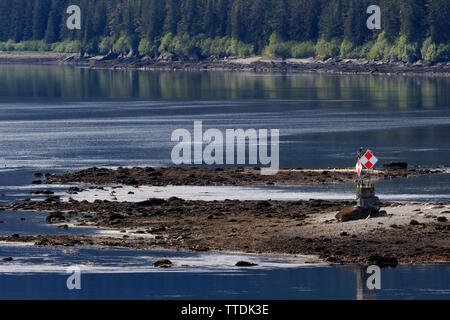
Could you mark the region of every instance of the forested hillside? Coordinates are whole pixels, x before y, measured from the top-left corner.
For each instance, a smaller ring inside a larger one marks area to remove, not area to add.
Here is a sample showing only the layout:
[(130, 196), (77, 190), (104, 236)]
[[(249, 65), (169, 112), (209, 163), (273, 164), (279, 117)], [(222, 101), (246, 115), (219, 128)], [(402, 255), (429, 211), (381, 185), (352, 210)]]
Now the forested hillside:
[[(109, 52), (157, 56), (162, 53), (173, 54), (182, 58), (196, 59), (212, 56), (218, 57), (264, 55), (279, 57), (324, 57), (359, 58), (400, 60), (410, 62), (422, 59), (430, 61), (450, 61), (450, 0), (0, 0), (0, 51), (39, 51), (103, 53)], [(367, 7), (373, 4), (380, 5), (382, 13), (382, 30), (370, 30), (366, 27)], [(80, 5), (81, 11), (81, 30), (69, 30), (66, 25), (68, 5)]]

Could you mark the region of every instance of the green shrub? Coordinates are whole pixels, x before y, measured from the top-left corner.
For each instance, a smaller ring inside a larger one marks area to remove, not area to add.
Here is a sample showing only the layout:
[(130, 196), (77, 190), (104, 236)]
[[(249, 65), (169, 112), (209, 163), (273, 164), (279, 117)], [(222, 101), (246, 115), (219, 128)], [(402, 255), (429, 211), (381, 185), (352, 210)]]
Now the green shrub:
[(405, 36), (401, 36), (396, 43), (394, 48), (392, 49), (391, 53), (391, 57), (395, 59), (396, 60), (406, 62), (413, 62), (419, 60), (421, 56), (420, 54), (419, 45), (416, 43), (408, 43), (406, 38)]
[(340, 41), (337, 39), (333, 39), (329, 42), (323, 39), (321, 39), (317, 42), (316, 47), (316, 52), (317, 56), (321, 58), (325, 58), (338, 57), (340, 54)]
[(355, 58), (364, 58), (371, 59), (370, 56), (370, 50), (373, 48), (374, 44), (372, 41), (370, 41), (361, 46), (356, 48), (353, 52), (354, 52)]
[(5, 43), (5, 47), (6, 51), (15, 51), (15, 45), (16, 45), (14, 41), (10, 40), (9, 40)]
[(35, 52), (40, 51), (38, 52), (50, 51), (52, 48), (52, 46), (48, 44), (41, 40), (37, 41), (26, 41), (18, 43), (16, 43), (11, 40), (6, 41), (8, 42), (1, 42), (0, 45), (0, 51), (24, 51)]
[(424, 41), (424, 42), (421, 49), (421, 55), (424, 60), (429, 61), (434, 61), (437, 50), (437, 48), (436, 44), (432, 42), (431, 36)]
[(437, 44), (432, 41), (431, 36), (424, 41), (421, 50), (422, 59), (432, 62), (438, 62), (449, 61), (450, 59), (450, 44)]
[(139, 42), (138, 44), (138, 39), (139, 38), (130, 36), (123, 35), (113, 44), (112, 49), (112, 51), (117, 54), (126, 54), (132, 52), (137, 52), (138, 50)]
[(264, 48), (263, 53), (263, 54), (268, 56), (270, 57), (274, 57), (287, 58), (291, 56), (291, 52), (290, 43), (288, 42), (283, 42), (281, 38), (275, 33), (273, 33), (270, 38), (269, 40), (269, 44)]
[(230, 38), (225, 37), (219, 38), (221, 37), (216, 37), (212, 42), (210, 53), (210, 55), (220, 56), (221, 57), (226, 56), (230, 54), (229, 48), (231, 45), (231, 40), (228, 39)]
[(138, 47), (138, 53), (141, 55), (147, 55), (154, 56), (157, 52), (157, 48), (156, 44), (155, 44), (148, 39), (145, 39), (145, 38), (141, 40)]
[(315, 44), (311, 41), (307, 41), (305, 42), (297, 43), (291, 47), (291, 56), (294, 58), (304, 58), (313, 57), (316, 55), (315, 48)]
[(370, 50), (368, 54), (368, 58), (374, 60), (386, 60), (391, 58), (391, 55), (392, 45), (390, 45), (386, 37), (384, 32), (382, 32), (378, 37), (376, 41)]
[(205, 39), (200, 39), (198, 44), (200, 51), (201, 55), (205, 57), (210, 56), (211, 56), (211, 51), (213, 40), (209, 38), (203, 38)]
[(83, 48), (84, 52), (91, 54), (97, 54), (99, 51), (99, 39), (97, 38), (95, 38), (88, 41), (88, 42), (83, 45)]
[(440, 44), (437, 49), (437, 51), (433, 62), (441, 62), (450, 61), (450, 44)]
[(351, 42), (347, 40), (343, 40), (343, 41), (340, 47), (340, 57), (343, 58), (355, 58), (357, 54), (355, 52), (355, 45)]
[(106, 37), (102, 39), (98, 45), (98, 53), (102, 54), (106, 54), (113, 50), (112, 49), (114, 44), (114, 39), (110, 37)]
[(254, 54), (254, 45), (248, 44), (238, 41), (237, 44), (237, 56), (241, 58), (246, 57), (253, 56)]
[(130, 42), (130, 39), (126, 36), (122, 36), (114, 43), (113, 48), (113, 52), (117, 54), (126, 54), (130, 51), (132, 50), (132, 46)]
[(80, 53), (84, 51), (84, 47), (81, 41), (75, 40), (77, 41), (67, 41), (53, 44), (53, 48), (52, 50), (53, 52), (64, 53)]
[(61, 43), (57, 43), (53, 44), (53, 46), (52, 51), (54, 52), (61, 53), (65, 52), (65, 50), (66, 44), (63, 42), (59, 42)]
[(169, 33), (165, 35), (164, 36), (161, 40), (161, 43), (159, 47), (159, 52), (169, 52), (169, 49), (173, 40), (173, 37), (172, 33)]
[(173, 37), (174, 36), (168, 32), (161, 40), (159, 47), (159, 52), (165, 52), (174, 54), (184, 58), (192, 59), (196, 59), (203, 57), (215, 56), (220, 57), (228, 56), (243, 57), (249, 56), (254, 54), (254, 46), (228, 37), (217, 37), (213, 39), (207, 37), (203, 33), (196, 36), (192, 36), (187, 33)]

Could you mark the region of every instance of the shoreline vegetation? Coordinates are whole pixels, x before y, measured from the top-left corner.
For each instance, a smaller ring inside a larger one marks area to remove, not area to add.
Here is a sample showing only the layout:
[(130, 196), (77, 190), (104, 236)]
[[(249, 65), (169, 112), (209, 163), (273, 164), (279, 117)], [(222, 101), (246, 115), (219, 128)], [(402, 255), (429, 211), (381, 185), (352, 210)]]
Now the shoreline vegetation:
[[(77, 54), (81, 57), (115, 57), (118, 67), (132, 67), (133, 63), (121, 63), (120, 59), (143, 59), (148, 61), (176, 61), (187, 64), (226, 60), (255, 59), (262, 56), (274, 59), (301, 59), (324, 61), (328, 59), (364, 61), (372, 65), (387, 65), (394, 68), (399, 63), (424, 65), (447, 64), (450, 60), (450, 3), (446, 0), (380, 0), (375, 3), (368, 0), (204, 0), (170, 0), (166, 1), (148, 0), (100, 0), (96, 1), (80, 0), (73, 1), (61, 0), (7, 0), (0, 2), (0, 52), (45, 52)], [(79, 5), (82, 18), (80, 28), (71, 30), (67, 26), (67, 5)], [(381, 9), (381, 29), (369, 30), (367, 8), (376, 3)]]
[[(75, 236), (71, 235), (53, 236), (26, 236), (14, 235), (0, 237), (0, 241), (33, 244), (39, 246), (88, 246), (121, 247), (136, 249), (165, 249), (187, 251), (220, 251), (265, 254), (280, 254), (313, 256), (310, 262), (376, 264), (382, 266), (393, 266), (399, 264), (450, 263), (450, 203), (387, 202), (383, 204), (379, 215), (360, 220), (340, 222), (336, 216), (342, 210), (355, 205), (356, 201), (328, 201), (322, 200), (296, 201), (239, 201), (235, 200), (213, 201), (199, 201), (185, 200), (175, 197), (164, 199), (151, 198), (140, 202), (121, 202), (113, 200), (78, 201), (70, 198), (87, 190), (103, 190), (106, 185), (112, 186), (111, 196), (120, 188), (131, 186), (179, 184), (190, 185), (231, 184), (254, 185), (263, 182), (256, 178), (258, 169), (147, 168), (120, 168), (116, 170), (92, 168), (83, 171), (58, 175), (38, 173), (34, 175), (49, 184), (88, 183), (90, 186), (70, 187), (65, 200), (49, 191), (32, 191), (34, 199), (28, 199), (1, 207), (1, 211), (8, 210), (20, 212), (48, 212), (47, 223), (64, 230), (79, 227), (95, 227), (104, 228), (98, 236)], [(280, 183), (284, 178), (291, 184), (320, 184), (335, 181), (342, 183), (355, 180), (350, 169), (314, 169), (286, 170), (279, 172), (280, 179), (270, 183)], [(388, 179), (444, 173), (425, 170), (379, 170), (373, 175)], [(230, 176), (229, 180), (224, 181), (223, 176)]]
[(406, 37), (402, 36), (393, 42), (388, 41), (386, 34), (382, 32), (375, 41), (371, 41), (359, 46), (345, 39), (334, 38), (329, 40), (320, 39), (316, 42), (310, 41), (303, 42), (291, 41), (284, 41), (276, 32), (271, 35), (266, 46), (261, 51), (255, 51), (254, 45), (248, 44), (230, 37), (214, 38), (209, 38), (204, 34), (193, 36), (186, 34), (180, 35), (166, 34), (163, 38), (152, 43), (147, 39), (140, 40), (137, 46), (132, 44), (132, 40), (126, 37), (121, 37), (117, 39), (106, 37), (93, 44), (86, 44), (79, 40), (47, 43), (43, 40), (32, 40), (17, 43), (11, 40), (0, 42), (0, 53), (59, 53), (78, 54), (82, 56), (111, 56), (132, 58), (136, 57), (145, 58), (149, 60), (161, 60), (194, 62), (203, 60), (238, 59), (254, 58), (259, 56), (282, 59), (316, 59), (320, 60), (335, 59), (344, 59), (367, 60), (375, 63), (379, 62), (390, 63), (426, 63), (430, 64), (450, 61), (450, 44), (435, 43), (430, 36), (421, 42), (409, 43)]

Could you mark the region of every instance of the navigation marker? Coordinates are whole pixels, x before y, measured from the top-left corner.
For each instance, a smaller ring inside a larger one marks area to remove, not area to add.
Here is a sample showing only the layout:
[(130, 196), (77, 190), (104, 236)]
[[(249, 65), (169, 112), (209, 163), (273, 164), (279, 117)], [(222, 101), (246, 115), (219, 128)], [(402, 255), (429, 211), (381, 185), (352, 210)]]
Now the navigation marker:
[(360, 161), (363, 166), (369, 170), (373, 168), (378, 161), (378, 160), (374, 155), (372, 151), (368, 150), (365, 154), (365, 155), (360, 158)]
[(362, 166), (359, 158), (358, 158), (356, 166), (356, 169), (359, 177), (361, 176), (362, 168)]

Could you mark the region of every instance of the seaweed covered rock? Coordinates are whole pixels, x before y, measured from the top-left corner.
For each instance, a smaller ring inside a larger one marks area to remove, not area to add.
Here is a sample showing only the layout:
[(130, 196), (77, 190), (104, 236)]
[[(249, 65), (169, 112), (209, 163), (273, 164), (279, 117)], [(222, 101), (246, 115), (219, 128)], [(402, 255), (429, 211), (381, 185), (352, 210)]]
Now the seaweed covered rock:
[(373, 212), (371, 210), (359, 207), (347, 207), (342, 210), (336, 215), (336, 219), (341, 222), (342, 222), (365, 219), (369, 217)]

